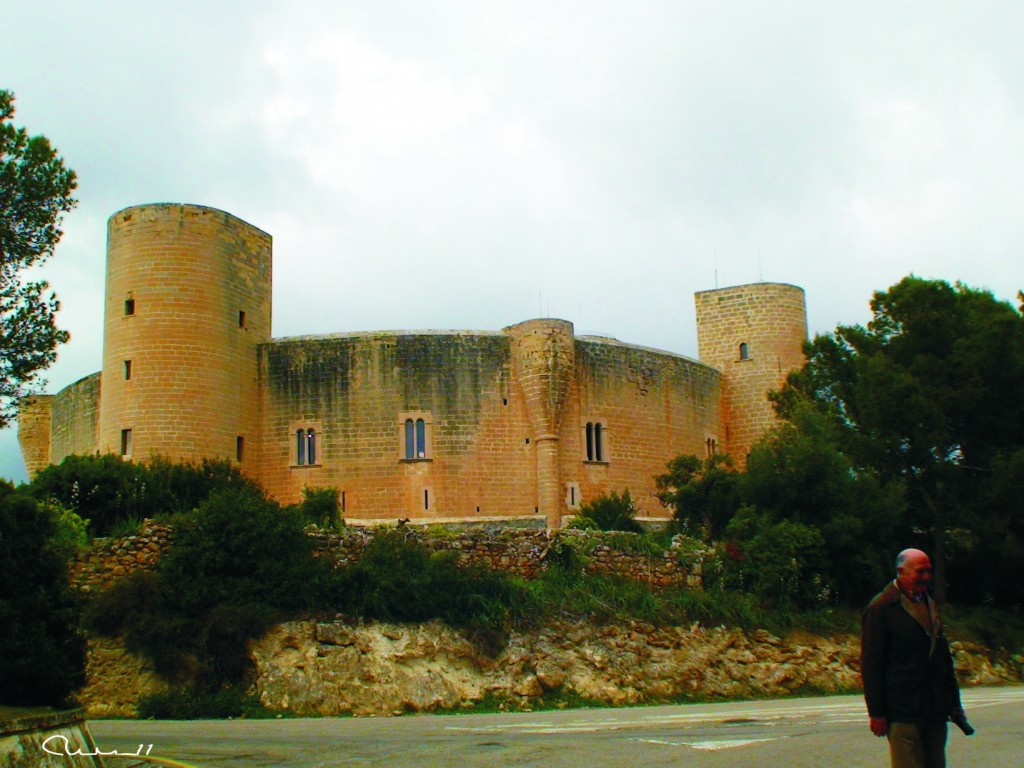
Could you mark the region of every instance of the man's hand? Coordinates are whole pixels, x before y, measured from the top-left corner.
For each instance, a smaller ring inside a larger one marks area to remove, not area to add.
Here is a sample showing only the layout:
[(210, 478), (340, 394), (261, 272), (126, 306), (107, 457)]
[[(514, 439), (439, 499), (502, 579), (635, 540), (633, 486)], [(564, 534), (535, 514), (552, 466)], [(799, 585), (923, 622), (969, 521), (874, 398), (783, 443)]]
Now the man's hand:
[(889, 729), (887, 718), (880, 718), (870, 717), (870, 728), (873, 734), (879, 737), (883, 737), (887, 734)]

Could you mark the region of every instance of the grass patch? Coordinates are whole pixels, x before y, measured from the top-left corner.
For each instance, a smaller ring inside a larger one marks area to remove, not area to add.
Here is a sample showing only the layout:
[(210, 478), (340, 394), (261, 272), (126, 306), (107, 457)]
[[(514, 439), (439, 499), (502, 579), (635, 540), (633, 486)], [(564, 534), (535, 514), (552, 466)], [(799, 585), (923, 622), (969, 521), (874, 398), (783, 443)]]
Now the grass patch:
[(248, 696), (238, 687), (229, 687), (213, 692), (198, 692), (183, 688), (159, 694), (154, 694), (141, 698), (138, 704), (138, 716), (142, 719), (156, 719), (179, 720), (236, 718), (259, 719), (276, 718), (288, 714), (266, 709), (255, 697)]

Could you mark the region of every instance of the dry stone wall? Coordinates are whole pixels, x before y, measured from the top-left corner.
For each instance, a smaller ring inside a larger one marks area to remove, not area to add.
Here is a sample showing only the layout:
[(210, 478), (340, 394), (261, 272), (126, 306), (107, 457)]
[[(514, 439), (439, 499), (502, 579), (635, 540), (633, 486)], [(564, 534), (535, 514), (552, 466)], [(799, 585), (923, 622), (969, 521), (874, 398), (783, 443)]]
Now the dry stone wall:
[[(505, 529), (480, 526), (458, 531), (446, 528), (424, 529), (405, 526), (406, 535), (422, 544), (431, 551), (455, 551), (462, 562), (533, 579), (549, 564), (553, 543), (566, 542), (582, 553), (581, 565), (591, 573), (629, 577), (658, 586), (677, 584), (699, 587), (701, 575), (700, 562), (689, 563), (678, 549), (679, 541), (662, 553), (637, 552), (612, 546), (608, 541), (635, 542), (640, 538), (633, 534), (618, 533), (610, 535), (589, 531), (563, 531), (556, 540), (540, 529)], [(140, 569), (151, 568), (172, 543), (174, 533), (170, 527), (146, 520), (137, 534), (115, 539), (100, 539), (72, 565), (72, 583), (81, 590), (91, 591), (104, 588), (117, 579)], [(356, 562), (375, 535), (375, 528), (350, 528), (341, 534), (310, 531), (319, 555), (334, 559), (340, 567)]]

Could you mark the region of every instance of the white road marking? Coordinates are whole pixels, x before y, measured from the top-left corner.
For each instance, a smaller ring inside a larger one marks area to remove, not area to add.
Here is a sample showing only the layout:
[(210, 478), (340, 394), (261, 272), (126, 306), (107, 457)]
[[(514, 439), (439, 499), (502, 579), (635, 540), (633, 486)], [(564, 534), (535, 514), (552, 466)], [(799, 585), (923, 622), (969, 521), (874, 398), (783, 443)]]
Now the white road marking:
[(683, 747), (705, 751), (716, 751), (749, 745), (756, 743), (773, 741), (778, 739), (772, 738), (734, 739), (709, 740), (694, 742), (683, 742), (644, 738), (636, 738), (631, 741), (668, 746)]
[[(445, 730), (484, 733), (531, 733), (540, 734), (585, 733), (666, 725), (689, 725), (704, 724), (773, 726), (788, 721), (814, 718), (831, 723), (853, 723), (866, 721), (867, 717), (863, 702), (859, 700), (832, 703), (802, 704), (796, 699), (792, 704), (769, 706), (752, 702), (747, 706), (715, 712), (682, 710), (677, 712), (643, 715), (631, 709), (631, 717), (611, 716), (604, 718), (592, 714), (584, 719), (559, 723), (539, 721), (502, 723), (483, 726), (447, 726)], [(962, 699), (966, 710), (988, 707), (1024, 699), (1024, 685), (973, 692), (970, 688), (962, 692)]]

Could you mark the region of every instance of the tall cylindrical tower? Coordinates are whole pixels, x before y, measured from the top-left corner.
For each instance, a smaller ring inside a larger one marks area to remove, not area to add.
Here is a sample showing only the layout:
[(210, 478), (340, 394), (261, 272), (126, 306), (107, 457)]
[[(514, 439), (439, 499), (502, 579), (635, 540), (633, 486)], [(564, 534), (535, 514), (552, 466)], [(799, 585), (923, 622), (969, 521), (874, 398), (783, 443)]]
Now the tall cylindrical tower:
[(523, 394), (535, 442), (538, 510), (547, 520), (547, 527), (552, 530), (560, 527), (565, 505), (560, 473), (560, 422), (575, 372), (575, 346), (573, 325), (567, 321), (555, 319), (537, 319), (523, 322), (505, 329), (512, 337), (513, 362), (516, 379)]
[(726, 428), (726, 449), (740, 468), (744, 466), (752, 444), (775, 423), (775, 416), (767, 395), (769, 391), (780, 388), (788, 372), (804, 364), (803, 345), (807, 338), (806, 306), (803, 288), (777, 283), (757, 283), (695, 293), (699, 356), (701, 361), (718, 369), (722, 374), (723, 422)]
[(101, 377), (99, 450), (145, 461), (158, 454), (174, 460), (191, 461), (207, 458), (236, 460), (245, 468), (257, 457), (250, 456), (259, 443), (257, 346), (271, 338), (271, 236), (223, 211), (194, 205), (156, 204), (127, 208), (109, 218), (103, 367)]

